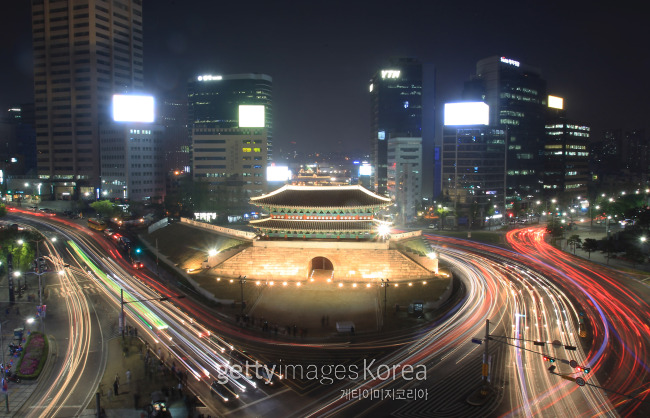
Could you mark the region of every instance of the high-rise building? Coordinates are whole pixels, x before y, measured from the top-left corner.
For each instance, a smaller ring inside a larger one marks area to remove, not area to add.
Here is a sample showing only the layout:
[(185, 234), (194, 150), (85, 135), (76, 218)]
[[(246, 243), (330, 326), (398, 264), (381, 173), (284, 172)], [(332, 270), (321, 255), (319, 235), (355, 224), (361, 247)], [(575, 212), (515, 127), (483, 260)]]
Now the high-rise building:
[(565, 198), (587, 195), (589, 180), (589, 155), (588, 146), (590, 135), (590, 128), (562, 117), (549, 120), (545, 127), (546, 131), (546, 140), (544, 148), (544, 169), (543, 186), (548, 195), (553, 195), (559, 192), (565, 192)]
[(397, 223), (403, 225), (415, 220), (416, 214), (422, 203), (422, 138), (416, 137), (393, 137), (388, 140), (388, 177), (387, 188), (390, 196), (397, 208)]
[(32, 0), (32, 13), (35, 113), (38, 173), (41, 179), (51, 181), (56, 199), (65, 195), (94, 194), (100, 186), (100, 131), (103, 125), (110, 122), (110, 107), (113, 94), (140, 92), (143, 86), (143, 47), (142, 0)]
[(247, 206), (251, 196), (266, 193), (266, 169), (272, 154), (272, 77), (262, 74), (239, 74), (221, 76), (203, 75), (190, 80), (188, 92), (188, 106), (192, 145), (192, 172), (193, 180), (206, 185), (208, 193), (215, 193), (214, 199), (227, 203), (230, 208)]
[(435, 129), (435, 68), (429, 64), (422, 64), (419, 60), (412, 58), (400, 58), (391, 60), (387, 66), (377, 72), (370, 80), (371, 116), (371, 162), (373, 166), (372, 182), (376, 193), (387, 196), (388, 168), (387, 146), (389, 138), (398, 137), (409, 137), (422, 138), (423, 160), (422, 174), (423, 184), (423, 195), (431, 198), (433, 194), (433, 153)]
[(482, 100), (490, 106), (489, 124), (493, 127), (504, 127), (508, 141), (506, 162), (507, 178), (507, 195), (509, 199), (524, 198), (530, 195), (536, 195), (540, 192), (543, 172), (543, 150), (545, 135), (544, 129), (547, 110), (546, 82), (542, 79), (540, 70), (510, 58), (495, 56), (478, 61), (475, 74), (471, 80), (465, 83), (463, 98), (467, 100)]
[(28, 176), (32, 178), (36, 178), (36, 160), (34, 122), (34, 108), (33, 104), (24, 104), (11, 107), (6, 114), (0, 117), (0, 169), (2, 172), (2, 178), (0, 178), (0, 184), (4, 184), (4, 179), (8, 176)]
[(145, 202), (162, 203), (165, 195), (165, 176), (162, 147), (164, 130), (162, 126), (145, 123), (132, 122), (132, 123), (104, 125), (100, 131), (102, 139), (101, 159), (102, 167), (102, 176), (101, 197), (106, 198)]
[(190, 153), (191, 144), (190, 133), (188, 129), (188, 106), (186, 100), (163, 99), (158, 102), (158, 123), (164, 127), (163, 140), (164, 167), (166, 172), (184, 172), (188, 171), (191, 164)]
[(495, 209), (504, 214), (505, 173), (504, 169), (505, 151), (505, 128), (489, 126), (488, 105), (480, 102), (446, 103), (440, 158), (440, 187), (442, 191), (442, 200), (452, 202), (456, 211), (466, 219), (466, 215), (471, 215), (474, 223), (484, 218)]

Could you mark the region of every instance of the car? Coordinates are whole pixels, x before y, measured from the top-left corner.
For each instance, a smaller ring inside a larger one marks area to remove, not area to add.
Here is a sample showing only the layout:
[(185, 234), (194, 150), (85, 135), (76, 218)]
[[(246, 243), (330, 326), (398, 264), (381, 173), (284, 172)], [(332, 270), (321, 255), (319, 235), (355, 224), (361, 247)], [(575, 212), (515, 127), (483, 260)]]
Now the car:
[(144, 263), (141, 261), (134, 261), (133, 263), (133, 267), (137, 269), (141, 269), (144, 268)]
[(107, 236), (112, 236), (114, 234), (114, 230), (110, 228), (108, 228), (104, 230), (104, 234)]
[(217, 380), (214, 380), (211, 385), (211, 393), (214, 397), (215, 394), (223, 403), (228, 403), (233, 401), (239, 398), (239, 395), (234, 392), (226, 385)]
[(29, 206), (27, 209), (31, 211), (36, 211), (38, 210), (38, 206)]

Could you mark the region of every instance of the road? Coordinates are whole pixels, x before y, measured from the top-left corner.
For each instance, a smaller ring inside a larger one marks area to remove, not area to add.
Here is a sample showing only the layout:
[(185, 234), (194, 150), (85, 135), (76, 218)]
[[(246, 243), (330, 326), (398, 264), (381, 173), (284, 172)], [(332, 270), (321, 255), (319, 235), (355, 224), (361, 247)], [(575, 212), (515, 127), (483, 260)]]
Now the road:
[[(641, 410), (625, 397), (608, 399), (596, 386), (614, 384), (621, 388), (636, 390), (635, 396), (647, 396), (647, 383), (638, 375), (646, 369), (648, 323), (612, 302), (613, 297), (636, 304), (631, 310), (647, 308), (621, 289), (596, 296), (584, 289), (596, 283), (579, 282), (571, 266), (559, 267), (566, 255), (546, 249), (539, 230), (527, 229), (507, 237), (519, 253), (492, 246), (436, 236), (429, 237), (443, 261), (450, 265), (465, 295), (444, 317), (426, 327), (363, 341), (305, 344), (273, 341), (234, 326), (190, 295), (186, 299), (174, 300), (179, 291), (165, 287), (147, 272), (133, 269), (106, 237), (70, 223), (38, 218), (67, 239), (66, 249), (56, 246), (61, 259), (72, 266), (61, 280), (72, 326), (69, 341), (89, 341), (72, 348), (68, 342), (60, 373), (51, 387), (68, 388), (69, 399), (54, 398), (45, 391), (39, 408), (51, 415), (61, 414), (94, 392), (93, 386), (82, 387), (80, 381), (89, 382), (93, 379), (83, 367), (95, 354), (90, 346), (99, 347), (92, 330), (101, 328), (99, 319), (83, 312), (92, 312), (93, 306), (71, 294), (83, 294), (76, 286), (90, 282), (109, 303), (119, 307), (120, 289), (125, 291), (127, 323), (139, 325), (143, 335), (163, 356), (190, 372), (191, 388), (215, 415), (316, 416), (354, 415), (372, 416), (392, 414), (399, 416), (550, 415), (578, 415), (587, 412), (613, 416)], [(262, 379), (244, 377), (238, 369), (242, 361), (279, 367), (296, 373), (297, 366), (315, 365), (313, 376), (298, 376), (269, 388)], [(490, 321), (488, 360), (493, 394), (477, 403), (471, 401), (482, 386), (481, 369), (484, 345), (472, 344), (472, 338), (484, 339), (486, 319)], [(225, 373), (239, 400), (227, 406), (211, 393), (209, 384)], [(610, 326), (604, 311), (618, 312), (617, 321), (640, 320), (645, 328), (625, 327), (623, 336), (611, 337), (617, 327)], [(570, 359), (592, 368), (584, 388), (558, 374), (570, 378), (578, 375), (566, 364)], [(578, 339), (580, 312), (585, 312), (589, 322), (592, 344)], [(549, 372), (543, 354), (557, 359), (554, 374)], [(616, 359), (615, 344), (621, 344), (625, 354)], [(342, 366), (338, 376), (323, 366)], [(612, 364), (623, 372), (606, 375)], [(596, 270), (583, 274), (603, 280)], [(245, 349), (252, 357), (236, 360)], [(391, 399), (369, 399), (373, 394)], [(54, 401), (57, 409), (44, 409)], [(593, 318), (603, 319), (601, 329)], [(397, 397), (411, 397), (406, 401), (395, 401)], [(161, 303), (160, 296), (172, 298)]]

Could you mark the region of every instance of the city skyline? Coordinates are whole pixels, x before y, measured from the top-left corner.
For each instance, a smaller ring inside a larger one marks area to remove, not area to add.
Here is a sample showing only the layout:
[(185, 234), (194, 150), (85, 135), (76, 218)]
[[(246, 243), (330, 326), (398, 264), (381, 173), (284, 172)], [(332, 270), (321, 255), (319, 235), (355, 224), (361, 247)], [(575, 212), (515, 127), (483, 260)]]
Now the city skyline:
[[(491, 55), (503, 55), (541, 69), (549, 93), (564, 97), (568, 117), (593, 127), (592, 141), (600, 140), (604, 129), (647, 129), (648, 104), (641, 95), (648, 90), (648, 81), (642, 71), (648, 67), (648, 57), (636, 54), (635, 43), (642, 39), (640, 15), (624, 11), (566, 6), (554, 9), (552, 4), (532, 9), (528, 5), (506, 4), (497, 9), (478, 3), (463, 9), (417, 2), (396, 5), (388, 2), (375, 2), (370, 9), (362, 1), (347, 5), (342, 2), (312, 3), (284, 2), (269, 4), (254, 1), (243, 5), (193, 1), (181, 4), (171, 0), (143, 4), (145, 88), (155, 94), (183, 98), (189, 77), (202, 73), (227, 74), (258, 72), (271, 75), (274, 83), (274, 137), (277, 151), (287, 151), (295, 141), (297, 150), (343, 151), (370, 150), (370, 99), (367, 88), (371, 76), (394, 56), (414, 57), (437, 67), (437, 115), (439, 119), (443, 102), (459, 101), (464, 82), (476, 71), (476, 62)], [(0, 102), (4, 107), (33, 101), (32, 46), (29, 3), (21, 2), (12, 13), (4, 13), (3, 34), (2, 53), (7, 59), (3, 71)]]

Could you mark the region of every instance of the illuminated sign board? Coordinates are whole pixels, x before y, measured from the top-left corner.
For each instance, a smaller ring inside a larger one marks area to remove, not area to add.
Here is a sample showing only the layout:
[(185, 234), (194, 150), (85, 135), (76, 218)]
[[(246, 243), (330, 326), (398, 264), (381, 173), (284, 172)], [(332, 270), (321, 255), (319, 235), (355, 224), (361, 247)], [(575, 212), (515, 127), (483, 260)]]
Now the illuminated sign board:
[(369, 86), (369, 92), (372, 92), (374, 88), (374, 86), (375, 85), (371, 84)]
[(222, 76), (218, 75), (201, 75), (197, 77), (198, 81), (205, 81), (222, 80)]
[(378, 139), (381, 140), (385, 140), (385, 131), (378, 131)]
[(548, 98), (548, 107), (553, 108), (559, 109), (563, 109), (563, 98), (549, 95)]
[(400, 70), (383, 70), (382, 69), (381, 74), (382, 79), (396, 79), (400, 77)]
[(239, 127), (265, 127), (265, 112), (264, 105), (239, 105)]
[(361, 164), (359, 168), (359, 176), (371, 176), (372, 172), (372, 166), (369, 164)]
[(117, 122), (154, 122), (154, 96), (126, 95), (113, 95), (113, 120)]
[(444, 125), (458, 126), (463, 125), (489, 125), (489, 106), (483, 102), (462, 102), (460, 103), (446, 103), (444, 109)]
[(515, 60), (504, 57), (501, 57), (500, 60), (503, 63), (515, 66), (515, 67), (519, 67), (520, 66), (520, 62)]
[(277, 166), (273, 165), (267, 167), (267, 182), (282, 182), (290, 180), (292, 175), (291, 171), (288, 168), (288, 166)]

